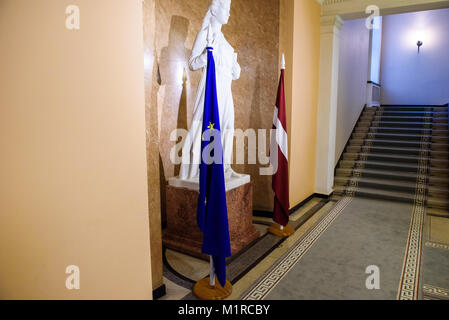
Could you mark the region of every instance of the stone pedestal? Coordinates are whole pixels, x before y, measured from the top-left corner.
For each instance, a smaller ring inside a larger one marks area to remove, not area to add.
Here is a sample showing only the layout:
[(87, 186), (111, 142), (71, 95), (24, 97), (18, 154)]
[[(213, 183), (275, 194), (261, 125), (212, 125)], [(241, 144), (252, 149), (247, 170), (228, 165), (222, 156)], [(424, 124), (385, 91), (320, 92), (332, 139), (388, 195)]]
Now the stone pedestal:
[[(201, 253), (203, 236), (197, 225), (196, 219), (197, 211), (197, 204), (199, 192), (195, 190), (169, 185), (166, 188), (166, 201), (167, 227), (164, 231), (163, 238), (163, 242), (166, 247), (201, 258), (209, 260), (209, 257)], [(230, 190), (226, 193), (228, 213), (229, 228), (231, 245), (231, 254), (234, 255), (260, 236), (252, 222), (252, 183), (250, 182)]]

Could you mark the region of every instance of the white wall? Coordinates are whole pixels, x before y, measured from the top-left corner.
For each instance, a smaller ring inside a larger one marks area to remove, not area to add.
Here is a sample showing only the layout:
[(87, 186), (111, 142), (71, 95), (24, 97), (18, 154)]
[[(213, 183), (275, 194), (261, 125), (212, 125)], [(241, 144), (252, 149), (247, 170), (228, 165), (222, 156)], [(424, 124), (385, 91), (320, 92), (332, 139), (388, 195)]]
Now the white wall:
[(374, 20), (375, 21), (373, 29), (371, 31), (370, 58), (369, 56), (370, 69), (369, 80), (378, 84), (380, 83), (380, 76), (381, 58), (382, 36), (382, 17), (375, 17)]
[(342, 153), (363, 108), (366, 100), (366, 87), (368, 79), (369, 61), (369, 35), (370, 31), (365, 24), (365, 19), (346, 20), (341, 31), (340, 53), (338, 93), (338, 98), (337, 121), (335, 158), (337, 162)]
[[(382, 61), (381, 73), (382, 95), (381, 103), (386, 104), (444, 104), (449, 102), (449, 9), (436, 10), (394, 15), (384, 17), (383, 32)], [(424, 43), (419, 54), (418, 53), (416, 44), (419, 39)]]

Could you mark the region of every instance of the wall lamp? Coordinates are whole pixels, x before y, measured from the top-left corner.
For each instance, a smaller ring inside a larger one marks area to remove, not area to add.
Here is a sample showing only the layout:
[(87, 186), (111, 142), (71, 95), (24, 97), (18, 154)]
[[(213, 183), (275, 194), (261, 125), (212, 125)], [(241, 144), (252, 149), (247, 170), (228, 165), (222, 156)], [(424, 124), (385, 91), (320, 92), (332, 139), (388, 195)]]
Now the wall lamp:
[(418, 49), (418, 54), (420, 52), (420, 48), (423, 44), (424, 43), (420, 40), (419, 39), (417, 43)]

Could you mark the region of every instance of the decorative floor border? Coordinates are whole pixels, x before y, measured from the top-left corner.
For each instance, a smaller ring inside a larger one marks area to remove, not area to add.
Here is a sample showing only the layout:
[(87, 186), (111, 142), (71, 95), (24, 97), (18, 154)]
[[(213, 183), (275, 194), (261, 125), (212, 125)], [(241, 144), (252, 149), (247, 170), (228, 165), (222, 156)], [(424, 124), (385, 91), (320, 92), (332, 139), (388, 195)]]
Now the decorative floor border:
[(423, 296), (424, 300), (449, 300), (449, 289), (434, 286), (426, 284), (424, 284), (423, 287)]
[(404, 258), (403, 268), (398, 291), (398, 300), (418, 300), (419, 279), (421, 264), (422, 243), (424, 219), (426, 208), (427, 187), (429, 164), (429, 159), (428, 161), (429, 151), (428, 138), (423, 136), (421, 140), (420, 154), (418, 166), (416, 186), (413, 209), (408, 237)]
[(328, 228), (333, 222), (354, 199), (350, 197), (343, 197), (326, 215), (326, 216), (291, 248), (281, 259), (250, 288), (247, 292), (242, 295), (242, 300), (263, 300), (287, 274), (299, 261), (304, 255)]
[[(371, 152), (371, 148), (373, 144), (371, 140), (375, 140), (377, 131), (377, 129), (373, 129), (372, 126), (375, 121), (374, 120), (375, 117), (383, 117), (384, 107), (377, 107), (376, 111), (372, 113), (370, 121), (368, 120), (370, 124), (367, 127), (367, 129), (363, 138), (363, 142), (360, 147), (359, 154), (358, 158), (354, 161), (354, 165), (352, 169), (352, 175), (348, 178), (348, 182), (345, 186), (344, 195), (348, 197), (355, 197), (359, 183), (359, 178), (361, 178), (363, 174), (363, 170), (365, 167), (365, 162), (368, 158), (368, 154)], [(368, 139), (371, 139), (369, 142)]]
[(430, 241), (427, 241), (425, 244), (426, 247), (430, 247), (433, 248), (449, 250), (449, 245), (447, 244), (443, 244)]

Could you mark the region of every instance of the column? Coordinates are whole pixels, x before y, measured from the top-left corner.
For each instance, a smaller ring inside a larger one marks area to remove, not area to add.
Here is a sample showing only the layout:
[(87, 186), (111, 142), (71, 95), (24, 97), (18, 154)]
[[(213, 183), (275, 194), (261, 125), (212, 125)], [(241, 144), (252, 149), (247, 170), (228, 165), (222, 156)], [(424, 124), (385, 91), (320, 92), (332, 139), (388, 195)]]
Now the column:
[(336, 125), (337, 113), (339, 57), (339, 33), (343, 24), (343, 20), (337, 15), (335, 16), (323, 16), (321, 19), (320, 61), (319, 76), (317, 128), (317, 134), (315, 184), (315, 192), (319, 194), (330, 195), (333, 191), (335, 160)]

